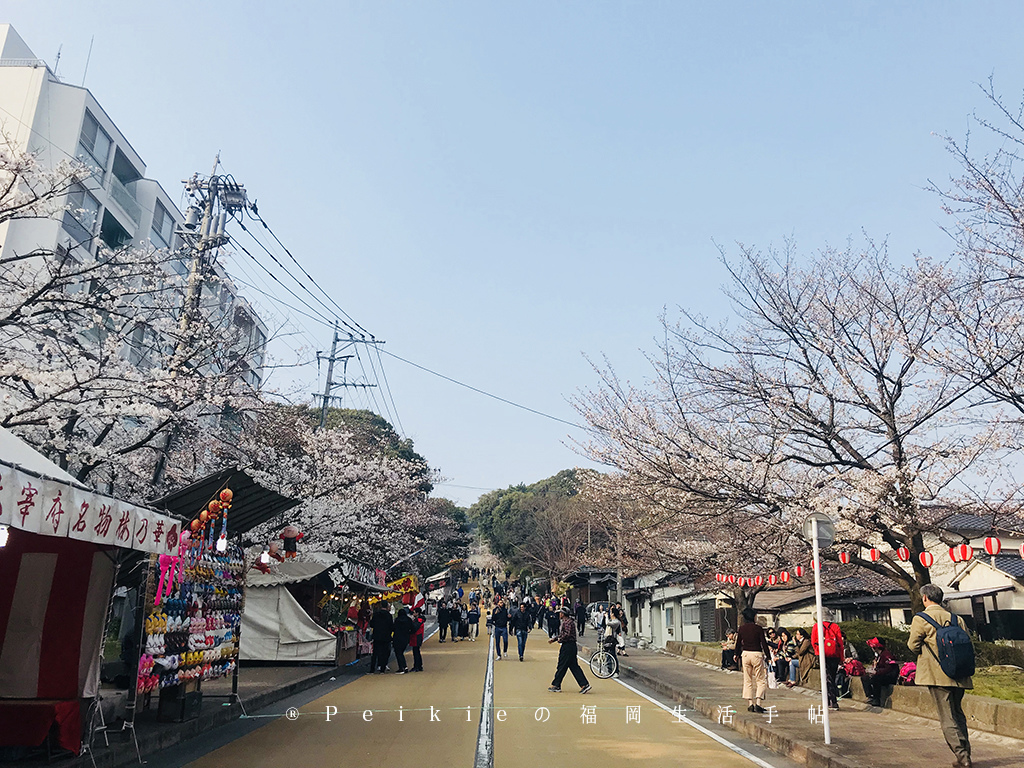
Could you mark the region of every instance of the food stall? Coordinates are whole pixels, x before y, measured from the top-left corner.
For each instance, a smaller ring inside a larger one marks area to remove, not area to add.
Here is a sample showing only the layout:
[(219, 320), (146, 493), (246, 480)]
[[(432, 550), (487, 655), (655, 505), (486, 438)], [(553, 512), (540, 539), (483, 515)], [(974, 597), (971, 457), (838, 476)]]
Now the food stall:
[(136, 553), (157, 556), (177, 550), (180, 521), (169, 515), (92, 491), (7, 430), (0, 428), (0, 746), (33, 748), (45, 745), (50, 753), (52, 732), (56, 745), (77, 754), (83, 750), (83, 729), (88, 744), (93, 733), (102, 726), (99, 684), (104, 628), (111, 600), (112, 586), (119, 564)]

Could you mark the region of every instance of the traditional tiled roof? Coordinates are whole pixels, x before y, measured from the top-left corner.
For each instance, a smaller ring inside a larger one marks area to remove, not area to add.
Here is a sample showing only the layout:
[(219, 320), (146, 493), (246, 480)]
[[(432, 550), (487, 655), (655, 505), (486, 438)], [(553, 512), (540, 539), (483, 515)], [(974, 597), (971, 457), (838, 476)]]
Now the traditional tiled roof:
[(1012, 554), (1008, 555), (999, 555), (994, 558), (996, 568), (1018, 580), (1024, 579), (1024, 559), (1017, 554)]

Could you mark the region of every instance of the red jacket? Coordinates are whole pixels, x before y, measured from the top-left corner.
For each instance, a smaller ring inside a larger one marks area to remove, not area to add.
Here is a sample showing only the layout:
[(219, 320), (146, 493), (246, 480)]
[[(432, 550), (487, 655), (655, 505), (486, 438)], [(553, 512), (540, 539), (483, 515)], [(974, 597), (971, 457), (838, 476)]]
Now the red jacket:
[(414, 616), (413, 619), (415, 629), (410, 637), (409, 646), (412, 647), (418, 647), (422, 645), (424, 637), (424, 632), (425, 618), (420, 616)]

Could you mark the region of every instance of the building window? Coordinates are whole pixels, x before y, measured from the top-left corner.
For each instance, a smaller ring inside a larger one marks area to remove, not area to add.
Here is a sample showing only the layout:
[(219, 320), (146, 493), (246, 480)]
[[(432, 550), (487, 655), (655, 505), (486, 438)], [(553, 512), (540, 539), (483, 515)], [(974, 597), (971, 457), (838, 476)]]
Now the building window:
[(664, 616), (665, 614), (665, 627), (671, 629), (674, 625), (674, 608), (670, 606), (665, 608)]
[(90, 112), (86, 109), (79, 145), (85, 155), (84, 159), (95, 168), (101, 178), (105, 172), (112, 144), (111, 140)]
[(68, 209), (77, 221), (91, 234), (94, 230), (99, 213), (100, 206), (98, 200), (80, 185), (76, 183), (68, 195)]
[(686, 604), (681, 607), (681, 623), (685, 625), (695, 625), (700, 623), (700, 608), (699, 604)]
[(72, 237), (76, 244), (87, 243), (94, 235), (100, 208), (99, 201), (80, 185), (75, 184), (68, 194), (67, 208), (64, 213), (63, 223), (64, 227)]
[(167, 249), (171, 247), (173, 237), (174, 221), (170, 215), (161, 203), (157, 202), (154, 209), (152, 225), (150, 234), (152, 243), (158, 248)]

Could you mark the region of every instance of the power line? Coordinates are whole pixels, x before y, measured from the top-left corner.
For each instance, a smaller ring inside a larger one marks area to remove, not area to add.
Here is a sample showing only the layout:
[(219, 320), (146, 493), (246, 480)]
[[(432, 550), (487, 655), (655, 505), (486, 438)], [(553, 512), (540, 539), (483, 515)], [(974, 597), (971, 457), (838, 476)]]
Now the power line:
[(588, 432), (588, 428), (515, 402), (452, 378), (402, 357), (387, 350), (381, 350), (387, 355), (416, 368), (457, 385), (512, 406), (543, 417)]
[(255, 201), (248, 210), (250, 216), (261, 223), (274, 239), (302, 272), (338, 310), (360, 330), (370, 336), (370, 338), (375, 338), (372, 334), (364, 328), (336, 302), (334, 298), (314, 279), (298, 261), (287, 247), (283, 243), (265, 221), (259, 213)]

